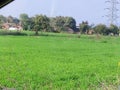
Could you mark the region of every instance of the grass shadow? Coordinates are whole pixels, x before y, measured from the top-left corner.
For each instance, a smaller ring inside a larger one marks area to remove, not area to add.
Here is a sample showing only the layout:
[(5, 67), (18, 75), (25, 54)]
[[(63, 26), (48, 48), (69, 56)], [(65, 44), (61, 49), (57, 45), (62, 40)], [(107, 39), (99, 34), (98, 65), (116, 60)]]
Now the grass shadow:
[(13, 31), (15, 32), (11, 31), (0, 31), (0, 36), (12, 35), (15, 36), (27, 36), (27, 34), (23, 32)]

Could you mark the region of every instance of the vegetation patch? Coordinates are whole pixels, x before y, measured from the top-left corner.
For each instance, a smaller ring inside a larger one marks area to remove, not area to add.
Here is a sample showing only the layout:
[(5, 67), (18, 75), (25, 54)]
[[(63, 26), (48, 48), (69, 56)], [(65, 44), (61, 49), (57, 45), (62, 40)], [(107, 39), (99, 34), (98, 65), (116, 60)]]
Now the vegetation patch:
[(8, 35), (21, 36), (26, 36), (27, 34), (22, 32), (16, 31), (10, 31), (0, 30), (0, 35)]
[(15, 88), (19, 90), (36, 90), (57, 89), (79, 89), (84, 90), (88, 89), (93, 90), (99, 89), (106, 90), (106, 88), (118, 88), (120, 84), (119, 80), (120, 72), (120, 68), (119, 64), (120, 60), (120, 52), (119, 54), (120, 49), (119, 46), (120, 42), (119, 37), (107, 37), (101, 36), (101, 39), (92, 38), (91, 40), (90, 36), (82, 35), (81, 38), (73, 38), (78, 36), (73, 35), (73, 37), (68, 38), (67, 33), (65, 38), (60, 36), (65, 36), (65, 34), (56, 34), (56, 36), (50, 36), (46, 37), (42, 36), (16, 36), (9, 36), (3, 37), (5, 36), (0, 36), (0, 48), (1, 46), (0, 53), (0, 87), (2, 88), (6, 87), (11, 88)]

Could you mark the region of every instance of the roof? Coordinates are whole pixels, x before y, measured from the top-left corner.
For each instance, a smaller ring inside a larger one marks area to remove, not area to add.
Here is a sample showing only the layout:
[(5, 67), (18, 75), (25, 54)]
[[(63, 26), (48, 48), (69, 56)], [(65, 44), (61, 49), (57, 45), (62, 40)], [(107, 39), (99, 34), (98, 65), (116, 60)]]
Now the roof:
[(0, 9), (13, 1), (15, 0), (0, 0)]

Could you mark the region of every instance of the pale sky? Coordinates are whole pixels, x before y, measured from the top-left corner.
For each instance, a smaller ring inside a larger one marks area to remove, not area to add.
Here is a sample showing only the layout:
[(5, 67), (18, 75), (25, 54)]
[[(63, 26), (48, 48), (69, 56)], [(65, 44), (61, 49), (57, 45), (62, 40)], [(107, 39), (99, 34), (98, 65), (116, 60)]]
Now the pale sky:
[(8, 16), (10, 15), (16, 17), (20, 17), (18, 16), (22, 13), (25, 13), (29, 15), (30, 16), (35, 16), (37, 14), (41, 14), (49, 16), (71, 16), (76, 19), (77, 23), (81, 23), (82, 21), (86, 21), (86, 20), (90, 23), (92, 24), (93, 22), (94, 24), (105, 23), (103, 24), (107, 23), (107, 19), (108, 18), (104, 17), (107, 13), (107, 11), (105, 10), (103, 10), (109, 6), (105, 3), (105, 0), (15, 0), (15, 1), (5, 7), (1, 9), (0, 10), (0, 14), (5, 15), (3, 16)]

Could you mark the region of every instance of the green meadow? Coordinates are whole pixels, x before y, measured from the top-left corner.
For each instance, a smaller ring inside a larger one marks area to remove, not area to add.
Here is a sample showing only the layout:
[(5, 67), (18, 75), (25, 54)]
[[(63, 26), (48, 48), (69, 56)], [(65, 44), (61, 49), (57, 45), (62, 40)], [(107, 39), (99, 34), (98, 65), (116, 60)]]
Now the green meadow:
[[(8, 35), (4, 36), (0, 36), (0, 88), (15, 88), (18, 90), (115, 90), (120, 84), (120, 37), (100, 36), (99, 38), (95, 36), (87, 36), (83, 35), (79, 38), (77, 38), (77, 35), (65, 34), (64, 35), (60, 34), (52, 34), (54, 35), (38, 36), (14, 36)], [(111, 88), (109, 89), (106, 88)]]

